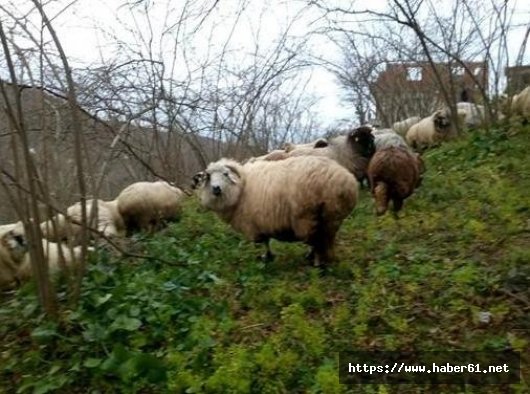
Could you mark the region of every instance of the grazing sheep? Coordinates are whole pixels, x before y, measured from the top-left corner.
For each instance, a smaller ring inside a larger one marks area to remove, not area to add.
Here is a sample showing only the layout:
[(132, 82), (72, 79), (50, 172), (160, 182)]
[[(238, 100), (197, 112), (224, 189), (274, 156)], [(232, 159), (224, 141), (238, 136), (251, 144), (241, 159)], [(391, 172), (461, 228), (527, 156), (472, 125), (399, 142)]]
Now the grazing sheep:
[(484, 106), (467, 102), (458, 102), (456, 105), (457, 110), (465, 114), (464, 122), (466, 126), (471, 128), (483, 126), (485, 123), (485, 110)]
[(165, 221), (174, 221), (180, 217), (181, 207), (181, 201), (184, 194), (179, 188), (172, 186), (168, 183), (163, 181), (158, 181), (154, 182), (138, 182), (130, 185), (123, 190), (119, 195), (117, 199), (117, 205), (119, 213), (123, 218), (128, 233), (139, 230), (143, 230), (152, 232), (160, 228)]
[(417, 116), (413, 116), (415, 117), (410, 117), (402, 121), (396, 122), (392, 125), (392, 129), (400, 135), (404, 137), (409, 129), (415, 124), (419, 122), (421, 118)]
[(375, 146), (377, 151), (390, 147), (401, 147), (409, 150), (409, 147), (405, 140), (398, 134), (394, 131), (390, 129), (381, 129), (373, 131), (374, 139)]
[[(426, 147), (430, 147), (443, 141), (448, 140), (457, 136), (457, 129), (451, 118), (450, 112), (446, 109), (444, 110), (438, 110), (430, 116), (423, 119), (419, 122), (410, 127), (406, 135), (406, 140), (409, 145), (416, 149), (421, 149)], [(458, 111), (458, 119), (459, 125), (464, 119), (466, 114), (462, 111)]]
[[(54, 242), (69, 240), (76, 244), (80, 242), (80, 237), (82, 228), (80, 224), (82, 219), (81, 208), (81, 203), (79, 202), (67, 208), (67, 215), (58, 214), (52, 219), (45, 222), (41, 223), (41, 230), (44, 238)], [(107, 202), (102, 200), (96, 200), (96, 212), (93, 213), (94, 200), (90, 199), (86, 201), (86, 211), (87, 219), (90, 227), (94, 227), (106, 237), (111, 237), (115, 236), (119, 237), (124, 235), (125, 226), (122, 218), (118, 211), (116, 200)]]
[(311, 148), (296, 148), (289, 152), (289, 157), (310, 156), (316, 156), (327, 157), (334, 160), (356, 176), (357, 180), (362, 180), (365, 176), (367, 167), (371, 157), (375, 152), (374, 136), (372, 134), (372, 128), (368, 126), (362, 126), (351, 131), (348, 135), (344, 135), (329, 139), (326, 146)]
[(272, 258), (268, 239), (273, 238), (286, 242), (301, 241), (312, 247), (311, 255), (317, 265), (325, 263), (333, 258), (335, 236), (342, 222), (355, 207), (358, 196), (358, 184), (354, 176), (334, 161), (325, 157), (294, 157), (279, 161), (260, 161), (243, 165), (226, 158), (210, 164), (204, 172), (202, 184), (198, 191), (202, 206), (215, 212), (235, 229), (252, 241), (266, 244), (266, 258)]
[(15, 288), (18, 282), (17, 273), (23, 261), (27, 248), (25, 237), (17, 233), (13, 230), (9, 230), (0, 236), (0, 289), (10, 289)]
[[(47, 261), (50, 275), (53, 275), (59, 272), (63, 264), (61, 264), (61, 259), (65, 266), (71, 268), (79, 264), (81, 260), (81, 246), (76, 246), (71, 248), (67, 245), (62, 243), (55, 243), (42, 239), (42, 245), (44, 256)], [(17, 278), (21, 281), (27, 280), (31, 278), (33, 273), (31, 265), (31, 259), (29, 253), (26, 253), (22, 263), (17, 272)], [(91, 252), (95, 250), (93, 247), (88, 247), (86, 252)]]
[(368, 168), (368, 176), (372, 193), (375, 200), (377, 215), (383, 215), (387, 210), (390, 199), (393, 203), (393, 211), (396, 216), (402, 207), (404, 199), (411, 195), (415, 188), (419, 186), (421, 182), (421, 175), (425, 170), (423, 162), (419, 155), (401, 147), (390, 147), (378, 151), (373, 157)]
[(520, 116), (525, 120), (530, 120), (530, 86), (528, 86), (519, 93), (515, 95), (512, 99), (511, 106), (511, 110), (514, 115)]

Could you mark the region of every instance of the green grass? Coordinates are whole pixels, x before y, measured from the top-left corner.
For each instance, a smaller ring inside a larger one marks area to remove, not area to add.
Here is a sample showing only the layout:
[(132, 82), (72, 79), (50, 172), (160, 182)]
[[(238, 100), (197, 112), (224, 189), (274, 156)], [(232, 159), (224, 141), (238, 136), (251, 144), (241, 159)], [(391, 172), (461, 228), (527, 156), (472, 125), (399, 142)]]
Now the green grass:
[[(504, 130), (479, 131), (424, 154), (427, 171), (422, 187), (406, 202), (398, 223), (390, 215), (377, 219), (369, 193), (364, 189), (358, 206), (340, 230), (337, 248), (338, 260), (326, 274), (304, 263), (305, 245), (273, 242), (276, 260), (265, 265), (257, 258), (263, 250), (246, 241), (209, 212), (204, 212), (192, 198), (186, 204), (182, 220), (154, 237), (140, 237), (135, 250), (165, 260), (115, 260), (102, 252), (95, 258), (84, 281), (81, 302), (75, 310), (63, 310), (58, 322), (47, 321), (39, 311), (32, 283), (24, 287), (13, 296), (5, 297), (0, 305), (0, 392), (113, 392), (313, 393), (468, 392), (530, 392), (529, 381), (505, 389), (494, 386), (459, 386), (435, 387), (370, 385), (350, 387), (339, 385), (337, 371), (339, 350), (499, 350), (510, 348), (523, 352), (527, 364), (530, 347), (530, 155), (530, 126)], [(491, 312), (491, 322), (485, 325), (478, 320), (478, 312)]]

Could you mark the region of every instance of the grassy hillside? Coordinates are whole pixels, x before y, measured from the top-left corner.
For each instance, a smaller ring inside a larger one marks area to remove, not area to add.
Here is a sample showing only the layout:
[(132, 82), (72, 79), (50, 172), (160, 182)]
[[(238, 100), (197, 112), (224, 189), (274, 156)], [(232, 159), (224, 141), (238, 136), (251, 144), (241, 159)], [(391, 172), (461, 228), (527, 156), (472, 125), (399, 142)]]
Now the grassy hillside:
[[(530, 126), (506, 130), (480, 131), (424, 154), (428, 170), (422, 186), (407, 202), (398, 223), (390, 215), (376, 219), (370, 195), (364, 190), (358, 206), (339, 232), (337, 255), (340, 260), (325, 274), (304, 263), (305, 246), (296, 244), (272, 243), (277, 259), (271, 264), (258, 261), (262, 249), (244, 240), (210, 213), (202, 211), (194, 199), (187, 202), (182, 220), (154, 237), (139, 237), (135, 249), (164, 260), (114, 260), (102, 252), (90, 267), (78, 309), (64, 312), (59, 324), (44, 320), (39, 313), (31, 284), (24, 287), (14, 296), (5, 297), (0, 306), (0, 391), (11, 392), (87, 392), (172, 392), (257, 393), (426, 392), (418, 386), (340, 386), (337, 373), (337, 352), (344, 350), (499, 350), (511, 348), (530, 354)], [(429, 392), (508, 392), (509, 388), (492, 386), (462, 387), (431, 388)], [(530, 393), (529, 380), (510, 388), (518, 393)], [(492, 321), (481, 324), (479, 312), (490, 312)]]

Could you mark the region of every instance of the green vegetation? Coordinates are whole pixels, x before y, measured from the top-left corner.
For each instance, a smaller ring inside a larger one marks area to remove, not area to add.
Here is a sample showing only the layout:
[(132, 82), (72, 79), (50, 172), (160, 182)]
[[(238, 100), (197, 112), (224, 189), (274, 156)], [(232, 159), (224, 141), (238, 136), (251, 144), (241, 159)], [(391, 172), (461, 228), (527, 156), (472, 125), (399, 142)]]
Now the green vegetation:
[[(187, 203), (182, 220), (156, 236), (140, 238), (135, 246), (141, 251), (164, 260), (116, 260), (102, 252), (93, 260), (83, 286), (81, 302), (75, 310), (64, 310), (57, 323), (45, 319), (40, 313), (32, 284), (26, 285), (13, 296), (5, 297), (0, 306), (0, 391), (44, 393), (109, 392), (265, 393), (420, 392), (507, 392), (508, 388), (490, 386), (421, 388), (414, 386), (343, 386), (338, 383), (337, 352), (344, 350), (501, 350), (509, 347), (524, 352), (528, 366), (530, 317), (529, 294), (530, 272), (530, 126), (504, 130), (480, 131), (424, 154), (428, 170), (421, 188), (407, 202), (398, 223), (389, 215), (376, 219), (370, 195), (364, 189), (360, 204), (339, 232), (337, 255), (340, 260), (325, 273), (304, 263), (305, 246), (297, 244), (272, 243), (278, 258), (267, 265), (256, 259), (263, 250), (244, 240), (209, 212), (203, 212), (194, 199)], [(510, 387), (515, 393), (529, 393), (528, 374), (526, 382)], [(491, 312), (491, 321), (483, 324), (478, 317), (480, 312)]]

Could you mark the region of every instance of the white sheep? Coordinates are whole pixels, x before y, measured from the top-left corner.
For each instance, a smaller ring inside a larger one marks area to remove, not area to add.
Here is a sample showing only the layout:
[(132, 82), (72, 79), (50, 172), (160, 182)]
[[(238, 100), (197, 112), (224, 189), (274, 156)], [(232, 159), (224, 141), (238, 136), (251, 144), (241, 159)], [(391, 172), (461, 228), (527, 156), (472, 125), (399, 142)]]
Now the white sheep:
[[(68, 245), (61, 243), (55, 243), (43, 239), (42, 242), (43, 253), (48, 265), (49, 274), (54, 275), (60, 271), (63, 265), (69, 268), (72, 268), (78, 265), (81, 261), (81, 246), (69, 247)], [(19, 281), (24, 281), (30, 279), (33, 275), (30, 254), (26, 252), (22, 263), (17, 272), (17, 277)], [(96, 249), (92, 247), (87, 247), (87, 252), (92, 252)]]
[(160, 228), (165, 221), (172, 221), (180, 218), (181, 208), (181, 204), (184, 194), (179, 188), (172, 186), (168, 183), (163, 181), (157, 181), (155, 182), (138, 182), (130, 185), (123, 190), (117, 198), (117, 205), (119, 213), (123, 218), (128, 233), (138, 230), (144, 230), (152, 232)]
[[(90, 199), (86, 201), (86, 214), (89, 227), (95, 228), (106, 237), (120, 237), (124, 235), (125, 226), (122, 218), (118, 211), (116, 200), (110, 201), (97, 200), (94, 205), (94, 200)], [(66, 216), (59, 214), (47, 221), (41, 223), (41, 230), (44, 238), (54, 242), (68, 240), (77, 245), (80, 241), (80, 237), (82, 229), (81, 224), (82, 218), (81, 201), (67, 208)], [(90, 238), (94, 235), (89, 233)]]
[(523, 119), (530, 120), (530, 86), (528, 86), (519, 93), (515, 95), (512, 99), (511, 108), (512, 113), (515, 115), (521, 116)]
[(405, 136), (407, 132), (414, 124), (418, 123), (421, 119), (420, 117), (416, 116), (412, 117), (410, 117), (404, 120), (396, 122), (392, 125), (392, 129), (402, 136)]
[(18, 284), (17, 273), (23, 261), (27, 248), (25, 237), (17, 233), (13, 230), (9, 230), (0, 236), (0, 289), (10, 289), (15, 287)]
[[(426, 147), (430, 147), (439, 143), (456, 137), (458, 134), (457, 128), (451, 118), (450, 112), (446, 109), (442, 110), (438, 110), (430, 116), (423, 119), (409, 128), (406, 137), (406, 141), (411, 147), (421, 149)], [(459, 125), (462, 125), (466, 114), (462, 111), (458, 111), (458, 121)]]
[(233, 160), (225, 159), (210, 164), (204, 172), (203, 179), (198, 191), (202, 205), (216, 213), (236, 230), (252, 241), (266, 244), (266, 258), (272, 258), (269, 246), (270, 237), (286, 242), (301, 241), (313, 247), (310, 256), (317, 265), (325, 263), (333, 258), (335, 236), (342, 222), (350, 213), (356, 204), (358, 196), (358, 184), (354, 176), (334, 161), (325, 157), (316, 157), (309, 156), (290, 158), (278, 161), (261, 161), (241, 165)]
[(463, 112), (465, 115), (464, 122), (466, 126), (471, 128), (483, 126), (485, 123), (485, 110), (484, 106), (472, 103), (466, 102), (458, 102), (456, 105), (457, 110)]

